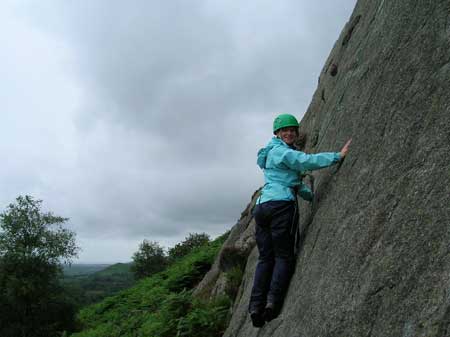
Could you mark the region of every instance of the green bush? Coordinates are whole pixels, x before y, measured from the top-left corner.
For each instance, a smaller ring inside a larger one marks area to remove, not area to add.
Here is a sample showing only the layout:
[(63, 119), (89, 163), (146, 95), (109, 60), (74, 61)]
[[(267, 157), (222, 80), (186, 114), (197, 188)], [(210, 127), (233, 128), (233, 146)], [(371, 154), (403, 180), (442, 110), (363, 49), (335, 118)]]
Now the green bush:
[(180, 243), (176, 244), (174, 247), (169, 249), (168, 254), (170, 261), (174, 261), (185, 256), (195, 249), (199, 247), (203, 246), (210, 242), (210, 236), (205, 233), (189, 233), (185, 240)]
[(177, 330), (177, 337), (218, 337), (222, 336), (226, 328), (231, 301), (228, 297), (222, 297), (215, 300), (206, 302), (198, 300), (194, 301), (192, 310), (186, 315), (179, 320)]
[(168, 261), (163, 249), (158, 242), (150, 241), (144, 239), (140, 245), (138, 251), (133, 254), (133, 264), (131, 265), (131, 269), (136, 279), (139, 279), (150, 276), (165, 269), (167, 265)]
[(226, 286), (225, 291), (228, 296), (232, 299), (234, 300), (238, 292), (240, 285), (241, 284), (244, 272), (242, 267), (239, 265), (232, 268), (225, 273), (226, 281)]

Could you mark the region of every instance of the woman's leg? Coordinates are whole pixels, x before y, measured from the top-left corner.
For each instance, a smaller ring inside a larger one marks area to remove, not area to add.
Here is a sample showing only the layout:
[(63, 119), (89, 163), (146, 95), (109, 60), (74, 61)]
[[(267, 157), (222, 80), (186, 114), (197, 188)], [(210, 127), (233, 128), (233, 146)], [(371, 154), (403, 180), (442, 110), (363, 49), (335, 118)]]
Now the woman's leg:
[(272, 243), (270, 224), (270, 201), (256, 206), (253, 213), (256, 224), (256, 241), (259, 253), (259, 257), (256, 269), (249, 307), (249, 312), (259, 311), (262, 312), (266, 304), (267, 293), (268, 293), (272, 277), (272, 272), (274, 264), (274, 253)]
[(295, 236), (292, 232), (292, 228), (296, 219), (295, 202), (287, 202), (280, 205), (273, 211), (271, 225), (271, 235), (274, 255), (275, 259), (270, 286), (267, 296), (267, 303), (271, 303), (273, 310), (273, 314), (276, 316), (281, 308), (294, 268), (294, 254)]

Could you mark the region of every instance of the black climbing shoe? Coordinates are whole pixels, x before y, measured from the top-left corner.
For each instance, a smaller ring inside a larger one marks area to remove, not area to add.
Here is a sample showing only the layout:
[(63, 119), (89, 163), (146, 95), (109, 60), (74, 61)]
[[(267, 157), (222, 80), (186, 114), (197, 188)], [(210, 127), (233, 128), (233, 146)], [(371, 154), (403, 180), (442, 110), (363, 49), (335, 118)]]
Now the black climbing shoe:
[(269, 302), (266, 306), (264, 312), (263, 317), (266, 322), (269, 322), (275, 318), (276, 318), (277, 314), (276, 305), (273, 303)]
[(254, 327), (261, 327), (265, 324), (265, 320), (263, 316), (263, 312), (259, 310), (255, 310), (249, 313)]

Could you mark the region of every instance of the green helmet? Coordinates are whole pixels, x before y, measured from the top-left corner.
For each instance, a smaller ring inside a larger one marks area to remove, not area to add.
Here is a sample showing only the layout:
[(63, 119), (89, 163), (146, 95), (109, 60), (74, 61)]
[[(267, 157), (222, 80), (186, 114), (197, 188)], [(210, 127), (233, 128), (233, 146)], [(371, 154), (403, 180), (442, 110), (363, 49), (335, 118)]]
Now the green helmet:
[(297, 120), (293, 115), (287, 114), (282, 114), (278, 116), (274, 119), (273, 126), (273, 133), (275, 134), (277, 130), (278, 130), (285, 127), (299, 127), (299, 124)]

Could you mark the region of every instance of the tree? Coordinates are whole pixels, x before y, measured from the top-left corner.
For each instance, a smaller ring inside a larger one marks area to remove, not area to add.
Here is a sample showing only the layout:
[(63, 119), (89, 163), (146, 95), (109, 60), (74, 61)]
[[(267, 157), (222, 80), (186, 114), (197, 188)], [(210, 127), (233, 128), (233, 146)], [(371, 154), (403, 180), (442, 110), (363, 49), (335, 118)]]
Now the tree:
[(194, 248), (200, 247), (210, 242), (210, 238), (208, 234), (204, 233), (189, 233), (185, 240), (180, 243), (176, 244), (173, 248), (170, 248), (168, 254), (171, 261), (178, 259), (186, 255), (191, 252)]
[(41, 200), (36, 200), (29, 196), (19, 196), (14, 204), (10, 204), (4, 212), (0, 214), (0, 336), (20, 336), (56, 336), (64, 330), (73, 328), (75, 311), (74, 306), (68, 302), (64, 292), (59, 284), (59, 278), (61, 271), (61, 263), (70, 263), (71, 259), (77, 255), (78, 249), (75, 243), (75, 233), (61, 226), (69, 219), (53, 215), (50, 211), (44, 214), (41, 210)]
[(163, 270), (167, 265), (167, 258), (162, 247), (156, 242), (150, 241), (144, 239), (140, 245), (138, 251), (133, 254), (133, 260), (132, 271), (134, 274), (136, 279), (146, 277)]

